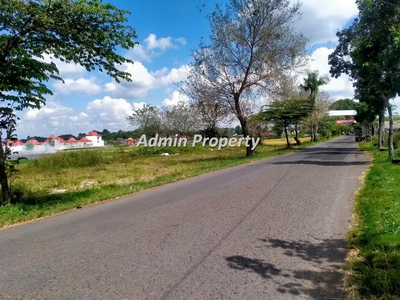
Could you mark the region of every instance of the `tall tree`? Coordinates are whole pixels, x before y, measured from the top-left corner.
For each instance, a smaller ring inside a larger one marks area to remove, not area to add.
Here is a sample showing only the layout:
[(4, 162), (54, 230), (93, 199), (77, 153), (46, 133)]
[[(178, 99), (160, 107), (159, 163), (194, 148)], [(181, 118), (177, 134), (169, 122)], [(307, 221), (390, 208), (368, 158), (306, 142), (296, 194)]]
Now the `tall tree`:
[[(308, 71), (307, 76), (304, 80), (303, 84), (300, 85), (301, 89), (305, 90), (304, 91), (309, 93), (309, 98), (311, 101), (312, 106), (313, 110), (314, 110), (320, 87), (329, 83), (329, 77), (326, 75), (320, 76), (318, 71)], [(311, 137), (312, 141), (316, 142), (317, 140), (318, 122), (313, 122), (311, 125)], [(311, 121), (313, 118), (313, 112), (311, 115)]]
[(398, 0), (394, 1), (387, 1), (357, 0), (359, 11), (359, 16), (348, 29), (343, 30), (337, 34), (340, 42), (334, 52), (330, 55), (329, 60), (332, 76), (338, 77), (343, 73), (347, 73), (354, 81), (357, 97), (362, 101), (368, 100), (368, 104), (372, 110), (379, 114), (380, 119), (379, 123), (380, 127), (379, 134), (380, 147), (382, 145), (384, 130), (384, 112), (388, 110), (390, 120), (389, 139), (389, 158), (393, 157), (393, 124), (392, 107), (390, 100), (397, 96), (400, 91), (400, 28), (399, 17), (400, 3)]
[(97, 69), (106, 73), (117, 81), (121, 79), (130, 80), (130, 74), (120, 71), (116, 65), (126, 62), (133, 62), (116, 53), (117, 48), (131, 49), (137, 43), (132, 40), (136, 37), (135, 29), (125, 24), (128, 11), (119, 9), (111, 4), (103, 4), (101, 0), (37, 0), (33, 1), (19, 0), (0, 0), (0, 100), (1, 104), (0, 111), (0, 139), (3, 145), (0, 149), (0, 180), (2, 191), (1, 204), (7, 203), (10, 198), (10, 193), (7, 176), (7, 160), (9, 152), (6, 141), (13, 138), (15, 128), (14, 123), (8, 120), (16, 120), (15, 111), (31, 108), (40, 109), (46, 102), (45, 96), (51, 94), (51, 90), (45, 85), (49, 79), (62, 80), (58, 75), (57, 66), (53, 63), (48, 63), (42, 60), (44, 53), (65, 62), (78, 64), (83, 66), (89, 71)]
[[(209, 17), (211, 32), (209, 46), (201, 43), (199, 48), (193, 54), (194, 62), (186, 84), (189, 89), (195, 87), (194, 91), (207, 91), (224, 106), (228, 108), (237, 119), (242, 127), (242, 132), (245, 136), (249, 135), (248, 116), (245, 109), (251, 106), (260, 96), (275, 91), (275, 79), (279, 74), (286, 73), (294, 68), (301, 62), (300, 58), (305, 52), (306, 39), (292, 28), (292, 22), (300, 16), (300, 4), (291, 5), (289, 0), (230, 0), (225, 9), (217, 5), (215, 10)], [(246, 153), (248, 157), (252, 154), (252, 145), (248, 145)]]

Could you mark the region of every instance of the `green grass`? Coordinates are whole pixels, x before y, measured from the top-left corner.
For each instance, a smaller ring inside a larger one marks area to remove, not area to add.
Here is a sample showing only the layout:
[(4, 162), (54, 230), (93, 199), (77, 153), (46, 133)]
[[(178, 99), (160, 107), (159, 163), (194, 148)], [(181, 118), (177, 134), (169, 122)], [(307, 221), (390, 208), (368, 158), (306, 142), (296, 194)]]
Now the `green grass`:
[(356, 199), (356, 223), (349, 233), (350, 252), (348, 282), (350, 299), (400, 299), (400, 165), (391, 164), (387, 157), (387, 152), (379, 152), (372, 143), (360, 143), (360, 147), (373, 156), (373, 164), (366, 178), (365, 185), (360, 191)]
[[(312, 142), (306, 142), (299, 146), (295, 146), (291, 149), (286, 149), (282, 146), (264, 145), (259, 146), (255, 155), (249, 158), (245, 158), (245, 147), (225, 148), (220, 151), (200, 147), (174, 148), (133, 148), (98, 151), (78, 151), (62, 153), (42, 158), (30, 163), (26, 163), (19, 166), (20, 171), (13, 183), (14, 197), (11, 204), (0, 208), (0, 227), (58, 213), (66, 210), (117, 197), (195, 176), (269, 157), (285, 154), (312, 145)], [(68, 190), (61, 194), (49, 194), (57, 190)], [(171, 156), (159, 156), (164, 152), (170, 152)]]

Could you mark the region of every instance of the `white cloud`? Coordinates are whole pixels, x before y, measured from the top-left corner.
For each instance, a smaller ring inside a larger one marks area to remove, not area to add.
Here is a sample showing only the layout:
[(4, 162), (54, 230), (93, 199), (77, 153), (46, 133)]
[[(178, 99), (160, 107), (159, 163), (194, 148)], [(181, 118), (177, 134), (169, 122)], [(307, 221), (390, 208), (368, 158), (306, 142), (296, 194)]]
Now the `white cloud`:
[[(354, 89), (352, 83), (347, 75), (343, 74), (338, 78), (330, 77), (330, 81), (328, 84), (321, 87), (321, 90), (329, 92), (332, 97), (336, 99), (347, 98), (354, 98)], [(319, 71), (320, 75), (325, 75), (325, 74), (330, 76), (329, 71), (330, 67), (328, 63), (328, 57), (335, 49), (329, 49), (325, 47), (322, 47), (317, 49), (312, 53), (311, 58), (310, 69)]]
[(172, 106), (176, 105), (180, 102), (189, 103), (189, 98), (185, 95), (181, 93), (178, 91), (174, 91), (172, 94), (172, 95), (171, 99), (167, 98), (162, 101), (163, 105), (168, 106)]
[(135, 61), (142, 61), (151, 62), (151, 53), (150, 53), (141, 45), (135, 45), (134, 48), (129, 50), (125, 56), (130, 59), (134, 60)]
[(133, 102), (133, 107), (134, 109), (143, 108), (145, 106), (146, 106), (148, 105), (144, 102), (138, 102), (140, 103), (136, 102)]
[(187, 42), (185, 38), (181, 37), (174, 40), (184, 46), (185, 44), (186, 46)]
[(112, 130), (127, 129), (129, 126), (127, 119), (132, 113), (133, 106), (124, 99), (120, 98), (116, 99), (107, 96), (102, 99), (97, 99), (89, 103), (88, 102), (87, 111), (93, 121), (96, 120), (93, 126), (98, 127), (106, 128)]
[(177, 46), (172, 43), (172, 37), (169, 36), (167, 37), (157, 39), (157, 36), (154, 34), (150, 34), (145, 40), (146, 48), (150, 50), (157, 49), (163, 50), (163, 51), (170, 48), (174, 48)]
[(123, 81), (122, 80), (120, 84), (113, 80), (105, 85), (105, 91), (109, 92), (118, 97), (129, 98), (140, 98), (145, 97), (150, 89), (157, 87), (157, 82), (154, 76), (148, 72), (141, 62), (136, 62), (133, 64), (129, 64), (125, 63), (122, 68), (125, 72), (131, 73), (132, 82)]
[(102, 88), (98, 85), (96, 84), (96, 80), (98, 80), (94, 77), (92, 77), (88, 79), (82, 78), (76, 79), (76, 80), (68, 78), (69, 79), (64, 79), (64, 83), (60, 81), (58, 81), (54, 82), (53, 86), (55, 89), (55, 91), (65, 95), (74, 94), (72, 93), (90, 94), (88, 95), (95, 94), (101, 92)]
[(101, 130), (105, 128), (111, 131), (126, 130), (132, 129), (127, 119), (132, 113), (133, 108), (145, 104), (144, 102), (131, 104), (124, 99), (120, 98), (112, 98), (108, 96), (101, 99), (96, 99), (88, 103), (85, 111), (77, 111), (70, 107), (63, 106), (59, 103), (52, 101), (40, 110), (29, 109), (20, 114), (21, 120), (18, 122), (19, 126), (17, 130), (20, 139), (30, 135), (48, 136), (53, 133), (57, 135), (68, 133), (77, 134), (81, 132), (87, 132), (94, 129)]
[(131, 74), (132, 82), (122, 81), (118, 83), (113, 80), (105, 85), (105, 90), (113, 95), (113, 96), (127, 99), (138, 98), (142, 98), (147, 96), (149, 90), (158, 88), (177, 82), (181, 81), (186, 79), (189, 71), (189, 66), (184, 65), (179, 68), (174, 68), (170, 70), (167, 68), (163, 68), (152, 73), (151, 74), (141, 62), (136, 62), (133, 64), (123, 64), (122, 70)]
[[(321, 43), (332, 42), (337, 42), (336, 32), (341, 29), (353, 18), (358, 14), (358, 12), (355, 0), (303, 0), (301, 11), (303, 15), (301, 20), (297, 21), (294, 26), (304, 34), (305, 36), (310, 38), (310, 45)], [(292, 0), (293, 3), (297, 3), (297, 0)]]
[(166, 50), (171, 49), (176, 49), (180, 46), (186, 45), (186, 40), (182, 37), (173, 40), (172, 36), (157, 38), (156, 34), (150, 34), (147, 38), (146, 37), (141, 45), (137, 45), (126, 53), (126, 57), (135, 61), (146, 62), (151, 62), (153, 57), (156, 56), (162, 55)]
[(163, 85), (167, 85), (173, 83), (177, 83), (186, 79), (189, 74), (190, 70), (190, 68), (188, 65), (184, 65), (179, 68), (172, 68), (170, 72), (166, 75), (160, 78), (161, 82)]
[(47, 54), (43, 54), (43, 61), (47, 62), (48, 63), (52, 62), (56, 64), (57, 68), (58, 68), (60, 77), (65, 77), (76, 78), (81, 76), (85, 74), (87, 71), (85, 68), (78, 64), (62, 62), (60, 59), (57, 59)]

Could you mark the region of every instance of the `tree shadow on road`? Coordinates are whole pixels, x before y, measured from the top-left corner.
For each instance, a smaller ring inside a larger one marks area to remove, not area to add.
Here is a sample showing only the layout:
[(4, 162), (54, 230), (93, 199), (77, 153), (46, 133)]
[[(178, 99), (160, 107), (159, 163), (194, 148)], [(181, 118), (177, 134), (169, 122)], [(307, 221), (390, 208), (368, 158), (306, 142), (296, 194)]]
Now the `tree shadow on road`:
[[(304, 295), (311, 299), (344, 299), (344, 295), (342, 289), (342, 265), (346, 256), (346, 241), (343, 239), (329, 239), (309, 241), (288, 241), (277, 239), (258, 239), (260, 244), (258, 248), (276, 249), (276, 257), (283, 256), (289, 257), (286, 260), (292, 260), (290, 263), (286, 262), (280, 263), (282, 266), (276, 263), (269, 262), (262, 258), (253, 258), (242, 256), (233, 256), (225, 258), (230, 268), (241, 271), (253, 272), (269, 282), (269, 286), (273, 285), (279, 293), (293, 296)], [(300, 263), (305, 260), (308, 263)]]
[(338, 161), (332, 160), (325, 160), (327, 161), (321, 160), (300, 160), (298, 161), (284, 161), (272, 162), (272, 164), (279, 165), (308, 165), (329, 166), (349, 166), (364, 165), (368, 165), (371, 163), (368, 161), (348, 161), (336, 160)]

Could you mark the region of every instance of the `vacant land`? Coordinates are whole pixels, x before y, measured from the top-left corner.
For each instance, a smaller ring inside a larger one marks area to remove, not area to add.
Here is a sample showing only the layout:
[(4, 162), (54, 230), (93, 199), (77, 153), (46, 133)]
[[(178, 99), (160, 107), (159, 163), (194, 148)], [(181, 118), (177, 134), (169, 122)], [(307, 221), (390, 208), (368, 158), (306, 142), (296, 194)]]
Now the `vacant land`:
[[(312, 142), (305, 142), (300, 147), (296, 146), (290, 149), (274, 145), (260, 145), (252, 158), (245, 158), (245, 147), (225, 148), (220, 151), (215, 149), (198, 147), (172, 148), (121, 147), (114, 150), (73, 151), (64, 153), (60, 153), (33, 161), (25, 162), (19, 166), (20, 171), (13, 182), (14, 196), (12, 204), (5, 207), (0, 207), (0, 226), (28, 220), (52, 214), (76, 207), (81, 207), (92, 203), (109, 199), (190, 177), (268, 157), (276, 156), (309, 146)], [(160, 155), (165, 152), (170, 153), (169, 157)]]
[(373, 143), (360, 143), (361, 148), (373, 155), (373, 165), (367, 176), (364, 188), (360, 192), (356, 200), (356, 223), (350, 234), (350, 245), (351, 249), (349, 282), (351, 299), (399, 299), (400, 295), (400, 181), (400, 165), (392, 164), (387, 158), (387, 152), (379, 152)]

